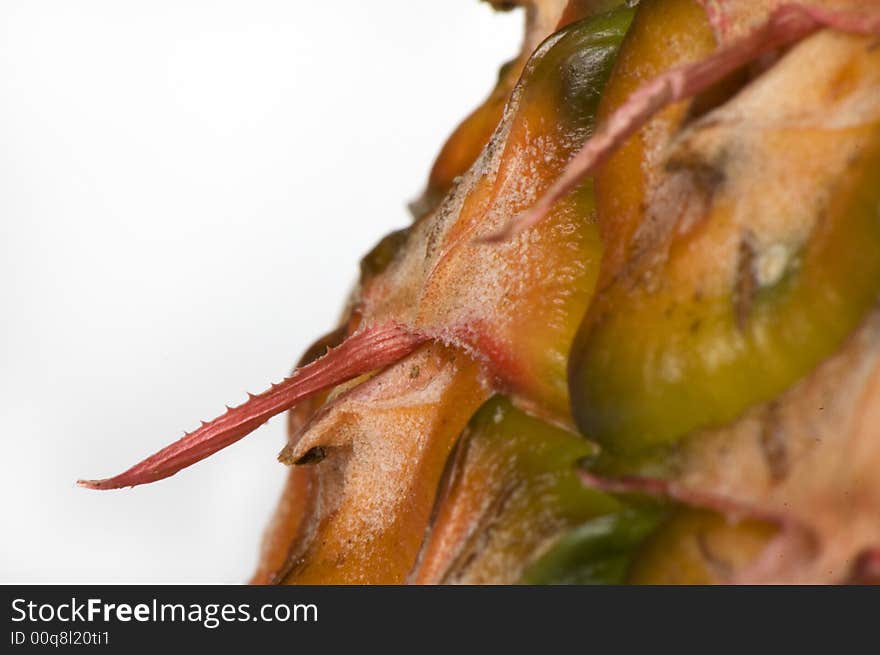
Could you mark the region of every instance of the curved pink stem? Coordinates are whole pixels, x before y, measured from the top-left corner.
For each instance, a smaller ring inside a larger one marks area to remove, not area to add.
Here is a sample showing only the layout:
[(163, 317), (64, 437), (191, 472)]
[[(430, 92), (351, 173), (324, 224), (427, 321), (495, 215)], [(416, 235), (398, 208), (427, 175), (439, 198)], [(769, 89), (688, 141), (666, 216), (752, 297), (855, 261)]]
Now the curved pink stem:
[(746, 504), (728, 496), (689, 488), (674, 481), (638, 476), (605, 477), (584, 469), (579, 469), (578, 474), (582, 482), (587, 486), (611, 493), (626, 494), (644, 494), (672, 500), (689, 507), (712, 510), (732, 520), (755, 519), (776, 525), (779, 529), (778, 534), (770, 540), (756, 560), (729, 582), (738, 583), (772, 578), (772, 573), (782, 560), (797, 549), (799, 553), (812, 552), (816, 545), (816, 535), (807, 525), (787, 515)]
[(309, 396), (365, 373), (389, 365), (411, 352), (428, 338), (395, 323), (367, 328), (353, 335), (319, 359), (294, 371), (292, 375), (259, 395), (249, 394), (249, 399), (238, 407), (228, 408), (226, 413), (193, 431), (117, 476), (101, 480), (79, 480), (76, 484), (92, 489), (112, 489), (149, 483), (168, 477), (241, 439), (271, 418)]
[(750, 518), (764, 521), (782, 526), (795, 525), (791, 519), (783, 515), (747, 505), (729, 497), (688, 488), (674, 481), (638, 476), (608, 477), (594, 473), (586, 469), (579, 469), (577, 473), (580, 479), (586, 486), (610, 493), (623, 494), (641, 494), (669, 499), (690, 507), (713, 510), (733, 519)]
[(658, 112), (672, 103), (695, 96), (720, 81), (732, 72), (768, 53), (800, 40), (825, 26), (848, 32), (863, 34), (880, 34), (880, 16), (875, 8), (872, 14), (841, 13), (804, 5), (788, 4), (775, 9), (766, 22), (741, 39), (721, 48), (706, 59), (671, 69), (637, 89), (609, 118), (571, 159), (559, 177), (533, 205), (516, 216), (498, 231), (480, 239), (485, 242), (504, 241), (533, 226), (546, 217), (555, 203), (573, 190), (614, 152), (619, 145), (643, 126)]

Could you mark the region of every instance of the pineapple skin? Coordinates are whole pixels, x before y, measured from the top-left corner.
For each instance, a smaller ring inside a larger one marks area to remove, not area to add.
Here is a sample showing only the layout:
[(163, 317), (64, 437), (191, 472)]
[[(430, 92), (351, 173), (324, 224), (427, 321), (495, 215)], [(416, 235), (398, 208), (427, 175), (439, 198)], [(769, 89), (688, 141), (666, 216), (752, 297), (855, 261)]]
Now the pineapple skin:
[[(253, 583), (584, 584), (840, 583), (880, 581), (880, 384), (880, 84), (880, 55), (871, 36), (824, 27), (730, 75), (701, 94), (666, 106), (623, 143), (537, 226), (498, 245), (479, 242), (546, 192), (576, 152), (647, 82), (677, 67), (704, 60), (766, 22), (783, 2), (649, 0), (633, 3), (526, 1), (527, 27), (522, 54), (502, 69), (496, 88), (450, 137), (433, 167), (425, 193), (412, 205), (414, 224), (384, 239), (362, 262), (361, 278), (338, 329), (304, 355), (304, 364), (363, 325), (393, 318), (433, 338), (397, 363), (301, 403), (290, 413), (290, 438), (281, 459), (290, 465), (287, 484), (266, 536)], [(873, 3), (809, 2), (810, 7), (847, 16), (878, 10)]]

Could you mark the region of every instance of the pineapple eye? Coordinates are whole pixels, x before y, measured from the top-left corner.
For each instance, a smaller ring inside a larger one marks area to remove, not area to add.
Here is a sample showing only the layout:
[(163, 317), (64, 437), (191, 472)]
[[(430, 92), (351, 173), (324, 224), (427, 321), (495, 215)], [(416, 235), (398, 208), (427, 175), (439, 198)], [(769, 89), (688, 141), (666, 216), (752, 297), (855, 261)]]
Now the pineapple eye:
[[(508, 399), (498, 396), (486, 402), (470, 421), (447, 465), (439, 504), (413, 580), (422, 583), (450, 582), (477, 583), (492, 580), (514, 583), (525, 573), (525, 578), (549, 578), (557, 568), (569, 569), (566, 558), (552, 557), (549, 565), (540, 565), (530, 574), (527, 569), (550, 542), (571, 542), (566, 534), (573, 530), (580, 535), (583, 531), (576, 526), (626, 511), (622, 503), (603, 492), (586, 487), (579, 480), (575, 466), (580, 459), (595, 452), (595, 446), (577, 435), (547, 424), (516, 409)], [(626, 539), (634, 540), (642, 534), (627, 516), (605, 519), (615, 525), (623, 520), (626, 524), (609, 536), (619, 549)], [(599, 556), (608, 555), (610, 541), (604, 548), (592, 550)], [(604, 527), (599, 530), (608, 543), (608, 530)]]
[[(800, 250), (788, 245), (774, 245), (751, 257), (752, 281), (746, 285), (711, 285), (712, 278), (727, 279), (723, 258), (712, 252), (704, 266), (694, 269), (697, 246), (673, 250), (662, 275), (663, 282), (657, 290), (620, 283), (603, 293), (596, 306), (613, 308), (613, 312), (599, 317), (598, 311), (583, 324), (572, 355), (569, 371), (574, 415), (582, 431), (613, 452), (630, 455), (650, 446), (674, 441), (697, 429), (723, 425), (735, 419), (745, 408), (771, 399), (792, 385), (837, 349), (876, 303), (880, 290), (880, 224), (875, 217), (880, 206), (880, 157), (875, 153), (873, 160), (842, 173), (834, 186), (836, 196)], [(880, 152), (880, 133), (873, 133), (874, 148)]]
[[(606, 253), (598, 284), (600, 290), (579, 330), (569, 363), (569, 387), (575, 421), (583, 433), (601, 443), (608, 458), (633, 459), (656, 447), (668, 445), (697, 430), (726, 425), (751, 406), (774, 399), (835, 352), (855, 330), (880, 297), (880, 129), (875, 80), (880, 56), (854, 39), (844, 49), (818, 37), (808, 56), (795, 48), (773, 68), (752, 79), (734, 95), (682, 127), (689, 113), (687, 106), (671, 107), (604, 164), (595, 182), (598, 219)], [(642, 59), (628, 69), (627, 61), (653, 43), (645, 16), (662, 24), (664, 16), (647, 12), (635, 22), (604, 95), (612, 105), (627, 96), (617, 89), (639, 74)], [(723, 183), (707, 186), (699, 176), (709, 164)], [(826, 67), (808, 76), (809, 60), (825, 55)], [(841, 78), (850, 80), (846, 95), (834, 92)], [(855, 105), (865, 108), (860, 116), (852, 112)]]
[[(577, 338), (569, 368), (574, 415), (583, 433), (601, 442), (609, 452), (630, 456), (646, 448), (674, 441), (695, 430), (727, 424), (750, 406), (770, 400), (791, 386), (837, 349), (877, 301), (880, 290), (880, 222), (876, 221), (880, 200), (880, 129), (870, 128), (856, 137), (863, 155), (828, 182), (832, 200), (820, 214), (801, 248), (782, 242), (763, 247), (717, 249), (723, 239), (725, 215), (719, 208), (709, 213), (704, 231), (670, 246), (669, 255), (653, 279), (663, 280), (659, 286), (640, 286), (627, 279), (608, 288), (595, 303)], [(705, 253), (701, 265), (697, 253)]]

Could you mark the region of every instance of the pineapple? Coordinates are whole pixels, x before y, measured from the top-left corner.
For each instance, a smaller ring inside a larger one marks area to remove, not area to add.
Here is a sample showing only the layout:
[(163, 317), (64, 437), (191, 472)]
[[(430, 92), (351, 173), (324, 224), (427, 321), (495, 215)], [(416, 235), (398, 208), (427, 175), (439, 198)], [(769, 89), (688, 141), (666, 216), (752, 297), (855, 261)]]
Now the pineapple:
[(880, 47), (880, 2), (744, 0), (495, 0), (499, 9), (525, 4), (527, 21), (522, 53), (502, 68), (495, 89), (449, 138), (432, 169), (425, 193), (410, 205), (415, 222), (383, 239), (361, 262), (361, 275), (338, 327), (310, 347), (291, 376), (114, 478), (80, 483), (106, 490), (160, 480), (238, 440), (278, 413), (289, 411), (289, 439), (278, 458), (291, 469), (264, 541), (253, 583), (532, 583), (880, 583)]

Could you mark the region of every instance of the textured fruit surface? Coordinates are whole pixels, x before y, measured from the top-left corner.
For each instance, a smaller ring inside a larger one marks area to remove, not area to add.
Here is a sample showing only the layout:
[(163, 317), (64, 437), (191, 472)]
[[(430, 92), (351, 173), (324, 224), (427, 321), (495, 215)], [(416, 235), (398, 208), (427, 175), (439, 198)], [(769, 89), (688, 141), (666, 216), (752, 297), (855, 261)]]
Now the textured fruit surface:
[(556, 422), (570, 422), (566, 366), (570, 345), (593, 291), (601, 255), (593, 208), (592, 188), (588, 181), (555, 209), (543, 226), (517, 240), (491, 247), (477, 241), (507, 217), (525, 207), (550, 184), (570, 154), (585, 141), (593, 126), (596, 106), (618, 46), (632, 16), (632, 10), (624, 8), (591, 20), (575, 22), (547, 39), (532, 56), (508, 104), (505, 117), (480, 160), (437, 210), (413, 225), (406, 245), (380, 278), (363, 286), (361, 297), (364, 314), (378, 321), (392, 316), (480, 353), (490, 361), (494, 373), (519, 404)]
[[(738, 96), (687, 127), (666, 152), (662, 170), (654, 173), (665, 180), (642, 211), (669, 232), (652, 247), (594, 303), (571, 361), (574, 407), (580, 428), (612, 451), (628, 451), (673, 440), (697, 428), (728, 423), (749, 406), (775, 397), (832, 353), (857, 326), (880, 293), (880, 158), (880, 105), (866, 111), (880, 84), (880, 54), (869, 51), (865, 38), (823, 33), (801, 44)], [(799, 74), (809, 64), (813, 72), (808, 80)], [(777, 94), (780, 84), (788, 90), (785, 96)]]
[(574, 471), (579, 460), (595, 453), (595, 447), (577, 435), (551, 426), (512, 407), (510, 402), (497, 397), (482, 407), (462, 434), (457, 449), (450, 461), (447, 480), (438, 497), (438, 511), (414, 577), (414, 582), (509, 583), (517, 581), (525, 564), (571, 528), (596, 516), (618, 511), (623, 507), (609, 495), (584, 487)]
[(116, 477), (81, 483), (97, 490), (140, 484), (167, 477), (242, 437), (274, 415), (289, 409), (290, 436), (278, 459), (292, 468), (264, 541), (254, 583), (706, 584), (880, 582), (880, 27), (880, 2), (753, 0), (495, 0), (497, 8), (526, 7), (526, 34), (520, 54), (501, 69), (495, 89), (449, 138), (431, 170), (424, 194), (410, 205), (415, 221), (382, 239), (361, 261), (360, 278), (335, 329), (309, 349), (291, 376)]

